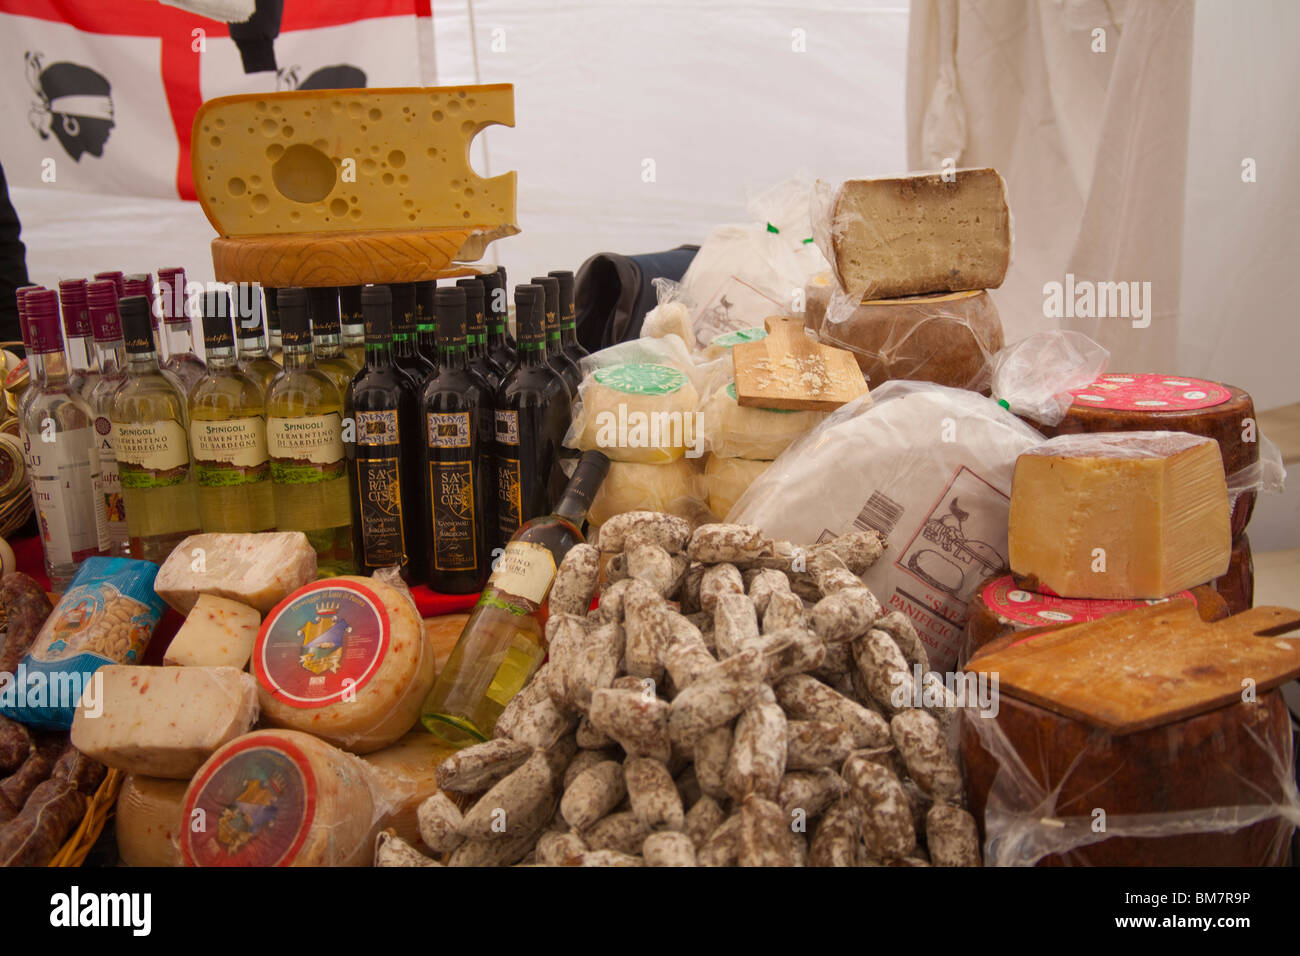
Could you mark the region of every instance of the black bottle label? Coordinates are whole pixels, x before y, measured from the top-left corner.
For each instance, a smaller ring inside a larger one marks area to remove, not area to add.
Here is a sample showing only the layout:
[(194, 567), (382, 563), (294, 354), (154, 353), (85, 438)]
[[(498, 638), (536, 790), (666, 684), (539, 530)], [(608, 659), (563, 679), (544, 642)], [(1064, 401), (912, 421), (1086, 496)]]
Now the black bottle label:
[(498, 409), (495, 413), (495, 440), (498, 451), (496, 458), (497, 523), (502, 539), (509, 539), (521, 524), (522, 508), (518, 411)]
[(433, 498), (433, 557), (435, 570), (450, 572), (478, 570), (478, 524), (482, 517), (475, 512), (474, 465), (471, 455), (471, 431), (470, 412), (458, 412), (432, 413), (427, 414), (428, 442), (430, 450), (430, 492)]
[(364, 563), (371, 568), (405, 564), (399, 456), (391, 453), (401, 446), (397, 410), (379, 411), (361, 411), (356, 414), (357, 448), (357, 493), (359, 497), (361, 522), (361, 540)]

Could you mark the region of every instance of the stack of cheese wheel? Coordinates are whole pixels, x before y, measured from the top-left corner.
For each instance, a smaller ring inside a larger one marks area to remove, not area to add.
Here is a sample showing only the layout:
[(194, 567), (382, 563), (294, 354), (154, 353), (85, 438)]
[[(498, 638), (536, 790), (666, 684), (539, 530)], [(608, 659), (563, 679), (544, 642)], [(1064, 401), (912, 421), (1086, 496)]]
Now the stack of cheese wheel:
[[(1062, 434), (1164, 430), (1186, 432), (1215, 439), (1218, 444), (1230, 487), (1234, 477), (1247, 474), (1259, 463), (1259, 443), (1253, 403), (1250, 394), (1235, 386), (1194, 378), (1147, 373), (1107, 373), (1083, 388), (1072, 390), (1073, 403), (1060, 423), (1040, 429), (1050, 437)], [(1214, 583), (1235, 614), (1253, 605), (1253, 563), (1246, 529), (1254, 507), (1256, 492), (1249, 490), (1233, 494), (1231, 504), (1232, 555), (1227, 573)]]
[(611, 459), (611, 467), (588, 513), (592, 526), (598, 526), (617, 514), (640, 509), (689, 516), (693, 503), (704, 500), (699, 464), (698, 395), (689, 378), (679, 369), (667, 365), (647, 363), (625, 363), (597, 368), (588, 375), (580, 387), (581, 406), (573, 426), (574, 442), (582, 451), (599, 450)]

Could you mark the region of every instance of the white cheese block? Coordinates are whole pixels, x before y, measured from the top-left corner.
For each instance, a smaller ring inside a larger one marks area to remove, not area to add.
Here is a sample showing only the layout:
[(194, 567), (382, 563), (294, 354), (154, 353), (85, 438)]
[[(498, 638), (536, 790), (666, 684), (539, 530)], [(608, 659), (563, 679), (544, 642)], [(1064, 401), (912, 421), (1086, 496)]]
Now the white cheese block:
[(804, 434), (827, 416), (824, 412), (743, 407), (738, 404), (734, 382), (729, 382), (712, 393), (703, 408), (703, 427), (709, 448), (714, 456), (767, 460), (774, 460), (797, 438)]
[(260, 730), (231, 741), (203, 764), (187, 789), (183, 811), (187, 823), (180, 837), (180, 855), (185, 866), (369, 866), (378, 820), (387, 807), (387, 799), (373, 772), (364, 762), (309, 735), (289, 730)]
[(163, 663), (167, 665), (188, 666), (227, 666), (243, 670), (248, 663), (261, 623), (261, 616), (257, 610), (241, 603), (204, 593), (198, 600), (166, 651)]
[(294, 592), (265, 618), (254, 647), (253, 662), (263, 715), (272, 724), (306, 732), (355, 753), (369, 753), (394, 743), (417, 722), (424, 697), (435, 679), (435, 656), (424, 636), (421, 618), (408, 595), (373, 578), (342, 576), (307, 585)]
[(711, 456), (706, 466), (705, 475), (708, 491), (709, 510), (721, 521), (725, 521), (727, 514), (748, 488), (772, 463), (767, 461)]
[(133, 867), (172, 867), (181, 865), (178, 849), (184, 801), (188, 781), (173, 780), (130, 774), (125, 777), (115, 808), (115, 828), (118, 850), (124, 864)]
[(680, 458), (668, 463), (652, 464), (613, 461), (589, 511), (589, 520), (594, 525), (600, 525), (615, 515), (630, 511), (644, 510), (685, 516), (691, 513), (689, 501), (705, 502), (707, 495), (698, 459)]
[(155, 590), (168, 604), (182, 614), (190, 613), (201, 594), (210, 594), (246, 604), (265, 614), (293, 590), (317, 578), (316, 554), (303, 532), (264, 532), (244, 534), (201, 534), (188, 536), (172, 551), (156, 575)]
[(393, 828), (402, 839), (417, 846), (420, 842), (417, 814), (420, 804), (439, 791), (435, 767), (456, 751), (439, 738), (420, 727), (408, 733), (395, 744), (367, 755), (363, 759), (375, 769), (392, 775), (406, 785), (404, 794), (397, 806), (384, 816), (380, 826)]
[(130, 665), (108, 665), (99, 669), (78, 705), (71, 729), (71, 741), (81, 752), (109, 766), (132, 773), (174, 779), (188, 779), (217, 748), (249, 730), (257, 716), (257, 684), (250, 675), (232, 667), (150, 667)]
[(576, 447), (582, 450), (599, 450), (615, 461), (659, 464), (679, 459), (700, 440), (696, 420), (698, 394), (685, 374), (672, 366), (644, 363), (628, 363), (599, 368), (586, 377), (580, 387), (580, 404), (572, 428)]

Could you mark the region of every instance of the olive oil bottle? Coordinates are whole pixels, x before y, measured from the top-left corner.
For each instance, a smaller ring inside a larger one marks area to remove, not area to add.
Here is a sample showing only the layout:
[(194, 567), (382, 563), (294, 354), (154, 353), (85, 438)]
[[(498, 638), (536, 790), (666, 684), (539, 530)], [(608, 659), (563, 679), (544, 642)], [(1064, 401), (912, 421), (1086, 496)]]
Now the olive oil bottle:
[(202, 318), (207, 371), (189, 393), (190, 443), (196, 480), (201, 527), (204, 532), (256, 532), (274, 529), (275, 515), (267, 445), (264, 392), (250, 375), (236, 367), (229, 295), (224, 292), (209, 291), (204, 294)]

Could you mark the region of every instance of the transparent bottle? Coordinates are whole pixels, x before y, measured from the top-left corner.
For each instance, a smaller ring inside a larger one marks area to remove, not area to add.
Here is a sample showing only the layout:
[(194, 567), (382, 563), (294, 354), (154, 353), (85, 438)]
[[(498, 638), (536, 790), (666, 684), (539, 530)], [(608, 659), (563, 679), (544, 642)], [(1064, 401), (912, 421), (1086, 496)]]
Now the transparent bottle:
[[(18, 396), (14, 409), (16, 417), (21, 421), (33, 394), (30, 384), (32, 380), (31, 370), (32, 360), (26, 357), (16, 368), (6, 372), (5, 391)], [(31, 355), (31, 346), (26, 314), (26, 296), (31, 293), (45, 289), (36, 284), (18, 288), (16, 292), (20, 334), (26, 355)]]
[(28, 292), (25, 303), (32, 368), (31, 396), (20, 423), (31, 490), (44, 551), (45, 569), (54, 591), (63, 592), (84, 560), (107, 550), (107, 530), (97, 494), (100, 472), (91, 408), (69, 379), (59, 320), (59, 301), (53, 290)]
[(272, 380), (281, 371), (281, 367), (269, 357), (263, 325), (260, 285), (241, 286), (237, 296), (235, 310), (238, 317), (238, 356), (237, 367), (256, 381), (263, 397)]
[(59, 297), (62, 311), (65, 348), (68, 361), (68, 383), (87, 399), (98, 377), (98, 368), (93, 351), (93, 341), (87, 302), (87, 282), (83, 279), (59, 281)]
[(267, 344), (268, 356), (278, 365), (282, 365), (282, 341), (278, 302), (278, 290), (274, 288), (264, 288), (264, 294), (266, 305), (267, 335)]
[(122, 323), (127, 356), (126, 379), (114, 395), (111, 412), (112, 437), (130, 537), (131, 557), (161, 563), (183, 538), (200, 530), (192, 464), (189, 453), (187, 400), (173, 380), (161, 372), (153, 342), (147, 297), (130, 295), (119, 300), (119, 313)]
[(341, 342), (344, 353), (348, 360), (359, 369), (365, 366), (366, 362), (365, 346), (366, 342), (364, 315), (361, 302), (361, 286), (339, 287), (339, 301), (341, 317)]
[(201, 527), (204, 532), (246, 533), (270, 530), (276, 525), (267, 443), (264, 392), (253, 378), (236, 367), (229, 295), (222, 290), (204, 293), (202, 315), (207, 370), (191, 391), (188, 398), (190, 446), (194, 464)]
[(308, 301), (312, 327), (313, 351), (317, 367), (333, 378), (341, 392), (346, 392), (347, 387), (360, 368), (344, 355), (341, 343), (341, 329), (338, 291), (336, 287), (308, 288)]
[(351, 536), (349, 479), (342, 433), (344, 397), (332, 378), (315, 366), (306, 292), (298, 287), (277, 290), (283, 350), (283, 370), (272, 382), (266, 397), (268, 451), (270, 456), (277, 530), (304, 532), (318, 555), (318, 570), (327, 574), (349, 574), (354, 567)]
[(116, 457), (113, 447), (111, 414), (113, 400), (118, 390), (126, 381), (126, 361), (116, 288), (112, 280), (93, 280), (87, 286), (87, 299), (99, 373), (88, 399), (94, 418), (95, 435), (98, 445), (101, 472), (100, 495), (105, 516), (110, 555), (129, 556), (129, 534)]
[(158, 269), (159, 297), (163, 322), (162, 328), (165, 344), (166, 359), (160, 367), (178, 377), (186, 396), (205, 371), (204, 364), (193, 351), (191, 317), (187, 299), (185, 271), (180, 267)]
[(119, 297), (130, 295), (140, 295), (148, 298), (150, 305), (150, 318), (155, 349), (159, 357), (160, 366), (179, 384), (181, 379), (165, 369), (170, 355), (166, 338), (163, 332), (161, 318), (161, 307), (151, 274), (144, 274), (132, 274), (124, 276)]

